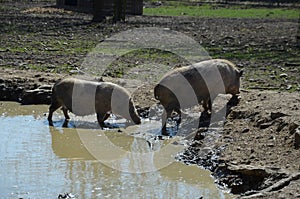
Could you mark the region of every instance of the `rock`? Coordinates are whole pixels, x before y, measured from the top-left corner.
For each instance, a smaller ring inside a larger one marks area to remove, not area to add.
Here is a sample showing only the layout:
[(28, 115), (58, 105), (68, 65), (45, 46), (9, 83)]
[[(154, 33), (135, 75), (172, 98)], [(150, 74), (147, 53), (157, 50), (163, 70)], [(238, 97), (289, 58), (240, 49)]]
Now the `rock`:
[(281, 112), (271, 112), (271, 115), (270, 116), (272, 120), (274, 120), (281, 117), (286, 116), (287, 116), (287, 115)]
[(283, 73), (279, 75), (280, 78), (284, 78), (288, 77), (288, 74), (284, 73)]
[(299, 126), (299, 125), (293, 122), (293, 124), (292, 122), (289, 126), (289, 130), (290, 134), (294, 134), (298, 128)]
[(7, 82), (0, 84), (0, 100), (21, 101), (20, 100), (20, 96), (23, 92), (24, 88), (23, 87), (19, 87), (16, 85), (11, 85), (9, 81), (5, 81)]
[(250, 129), (248, 128), (244, 128), (246, 129), (243, 129), (241, 133), (246, 133), (250, 131)]
[(267, 146), (270, 147), (274, 147), (276, 145), (273, 143), (268, 143)]
[(260, 130), (261, 129), (265, 129), (273, 125), (273, 123), (271, 122), (266, 122), (268, 123), (263, 123), (259, 125)]
[(260, 185), (261, 185), (265, 178), (269, 177), (271, 173), (266, 169), (262, 167), (256, 167), (249, 165), (234, 165), (230, 164), (227, 168), (231, 175), (232, 176), (236, 176), (235, 179), (240, 179), (239, 183), (235, 183), (229, 182), (228, 185), (231, 189), (231, 193), (237, 194), (251, 190), (258, 190)]
[(296, 173), (292, 174), (285, 173), (281, 171), (280, 173), (275, 174), (275, 178), (279, 178), (279, 181), (275, 182), (273, 182), (266, 188), (258, 192), (254, 190), (244, 193), (244, 196), (241, 197), (242, 199), (258, 198), (267, 194), (271, 192), (274, 192), (279, 191), (290, 184), (292, 181), (296, 181), (300, 179), (300, 173)]
[(202, 140), (206, 137), (205, 136), (201, 131), (197, 131), (196, 136), (195, 134), (194, 140)]
[(286, 90), (290, 90), (292, 87), (292, 85), (287, 85)]
[(279, 132), (285, 127), (289, 124), (288, 123), (281, 121), (283, 122), (280, 122), (276, 130), (278, 132)]
[(37, 88), (37, 89), (25, 91), (23, 95), (21, 100), (21, 104), (27, 104), (25, 105), (34, 104), (50, 104), (51, 102), (51, 96), (52, 92), (51, 90), (52, 86), (50, 85), (44, 85)]
[(39, 86), (38, 89), (48, 90), (52, 90), (52, 85), (41, 85), (43, 86)]
[(294, 67), (299, 66), (299, 63), (288, 62), (284, 64), (286, 65), (285, 66), (291, 67), (290, 66)]
[(297, 128), (295, 133), (294, 136), (295, 134), (294, 139), (294, 145), (297, 150), (300, 146), (300, 129), (298, 128)]

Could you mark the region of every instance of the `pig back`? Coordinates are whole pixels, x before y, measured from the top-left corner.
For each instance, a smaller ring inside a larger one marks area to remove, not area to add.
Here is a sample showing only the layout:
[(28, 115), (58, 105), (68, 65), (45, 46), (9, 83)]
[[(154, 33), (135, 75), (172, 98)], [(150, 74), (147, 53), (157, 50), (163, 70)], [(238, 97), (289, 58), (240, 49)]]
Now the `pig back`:
[(218, 94), (231, 94), (235, 95), (235, 94), (239, 93), (240, 81), (240, 77), (242, 73), (237, 69), (233, 63), (227, 60), (219, 59), (213, 59), (205, 61), (194, 64), (194, 66), (201, 75), (207, 87), (207, 92), (208, 92), (211, 99), (215, 98)]
[(161, 80), (154, 90), (156, 99), (160, 100), (161, 103), (166, 106), (172, 104), (180, 104), (181, 108), (190, 107), (197, 104), (202, 102), (204, 100), (213, 99), (219, 94), (223, 94), (227, 93), (235, 95), (239, 92), (240, 81), (240, 77), (241, 73), (235, 68), (234, 64), (226, 60), (218, 59), (213, 59), (211, 60), (203, 61), (192, 65), (175, 69), (166, 74)]
[(178, 68), (171, 71), (164, 76), (154, 90), (156, 99), (160, 100), (161, 103), (167, 105), (172, 104), (176, 104), (182, 108), (187, 108), (195, 105), (205, 99), (208, 94), (208, 90), (205, 82), (198, 70), (193, 66), (188, 66), (184, 67)]

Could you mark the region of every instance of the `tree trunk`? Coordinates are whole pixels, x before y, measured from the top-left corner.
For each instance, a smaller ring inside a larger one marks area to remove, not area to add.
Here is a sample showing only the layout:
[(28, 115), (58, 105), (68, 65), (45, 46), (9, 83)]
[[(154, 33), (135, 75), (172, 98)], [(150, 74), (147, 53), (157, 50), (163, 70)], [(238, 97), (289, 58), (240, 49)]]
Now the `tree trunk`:
[(91, 21), (96, 22), (102, 22), (105, 18), (105, 16), (103, 12), (104, 4), (104, 0), (93, 0), (93, 20)]
[(126, 0), (114, 0), (114, 9), (113, 22), (116, 23), (118, 21), (125, 21), (126, 13)]

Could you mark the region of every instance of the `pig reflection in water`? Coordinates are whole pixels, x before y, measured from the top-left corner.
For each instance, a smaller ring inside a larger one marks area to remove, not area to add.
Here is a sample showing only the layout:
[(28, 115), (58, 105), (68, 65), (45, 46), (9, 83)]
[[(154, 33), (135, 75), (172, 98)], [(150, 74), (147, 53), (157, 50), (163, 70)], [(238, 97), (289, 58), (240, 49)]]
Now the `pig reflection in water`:
[[(117, 188), (121, 184), (124, 189), (122, 189), (123, 196), (127, 198), (133, 198), (138, 197), (143, 198), (151, 196), (157, 196), (157, 190), (163, 189), (165, 196), (171, 195), (175, 198), (197, 198), (202, 195), (208, 198), (226, 198), (224, 193), (216, 187), (209, 171), (200, 168), (196, 166), (186, 165), (176, 161), (166, 167), (153, 172), (140, 174), (118, 171), (111, 167), (105, 166), (94, 157), (83, 144), (78, 133), (75, 132), (79, 129), (69, 128), (61, 128), (49, 127), (52, 139), (52, 149), (61, 162), (67, 160), (67, 164), (65, 179), (71, 179), (69, 186), (74, 186), (74, 193), (84, 196), (92, 191), (103, 194), (103, 196), (111, 194), (112, 191), (110, 186), (106, 189), (107, 185), (115, 185)], [(145, 140), (110, 131), (105, 134), (113, 144), (120, 147), (126, 151), (131, 151), (134, 144), (137, 138), (144, 147), (148, 147)], [(86, 129), (82, 129), (83, 134), (89, 133), (94, 134), (98, 131), (92, 132)], [(116, 155), (111, 150), (106, 156), (112, 156)], [(131, 164), (122, 164), (124, 167), (132, 165), (132, 161)], [(99, 186), (101, 189), (94, 188)], [(80, 181), (80, 187), (77, 186)], [(124, 162), (129, 163), (126, 159)], [(102, 136), (97, 138), (102, 139)], [(89, 198), (87, 197), (79, 197), (82, 198)], [(79, 190), (76, 188), (82, 188)]]
[(90, 114), (97, 113), (97, 120), (100, 126), (100, 127), (104, 127), (104, 122), (110, 115), (110, 113), (114, 113), (123, 117), (130, 121), (132, 121), (136, 124), (140, 124), (141, 120), (138, 115), (131, 97), (128, 91), (124, 88), (115, 84), (107, 82), (96, 82), (83, 80), (72, 78), (66, 78), (55, 83), (52, 90), (52, 101), (49, 110), (48, 120), (50, 125), (53, 125), (52, 120), (52, 116), (54, 111), (61, 107), (62, 107), (63, 112), (66, 120), (70, 119), (68, 114), (68, 110), (79, 116), (92, 115)]

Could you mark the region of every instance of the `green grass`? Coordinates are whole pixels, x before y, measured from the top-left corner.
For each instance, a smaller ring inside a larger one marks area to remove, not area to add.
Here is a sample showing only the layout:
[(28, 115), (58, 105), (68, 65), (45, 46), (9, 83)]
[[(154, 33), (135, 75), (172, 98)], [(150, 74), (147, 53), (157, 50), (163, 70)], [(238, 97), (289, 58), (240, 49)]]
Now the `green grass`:
[(182, 4), (170, 5), (162, 6), (151, 8), (144, 8), (144, 15), (168, 16), (183, 16), (181, 15), (200, 17), (207, 17), (230, 18), (280, 18), (295, 19), (299, 18), (300, 9), (273, 8), (248, 8), (244, 6), (231, 6), (226, 8), (222, 7), (218, 7), (210, 5), (193, 6)]

